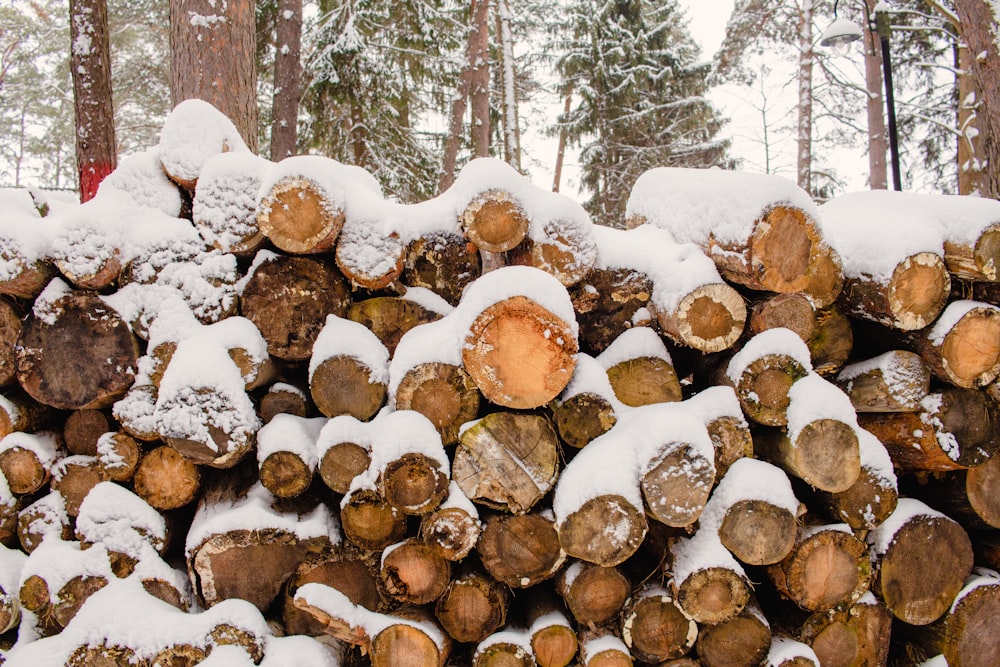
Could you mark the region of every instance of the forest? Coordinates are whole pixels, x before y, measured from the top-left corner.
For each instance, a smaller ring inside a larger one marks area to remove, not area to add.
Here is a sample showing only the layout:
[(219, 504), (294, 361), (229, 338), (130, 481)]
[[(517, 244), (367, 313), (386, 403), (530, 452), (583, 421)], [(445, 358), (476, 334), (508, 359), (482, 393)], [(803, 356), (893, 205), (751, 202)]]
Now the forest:
[[(223, 3), (233, 16), (225, 66), (224, 88), (242, 89), (247, 144), (274, 159), (291, 154), (320, 154), (368, 169), (401, 201), (415, 202), (441, 192), (464, 162), (475, 156), (497, 156), (526, 174), (554, 172), (553, 190), (564, 188), (563, 165), (568, 153), (579, 171), (579, 189), (589, 212), (604, 224), (620, 224), (626, 192), (640, 173), (653, 166), (735, 166), (785, 175), (822, 201), (845, 189), (832, 152), (845, 146), (868, 156), (868, 186), (887, 187), (888, 144), (881, 56), (871, 20), (875, 8), (888, 9), (905, 189), (924, 192), (997, 194), (987, 172), (993, 87), (979, 82), (995, 70), (996, 47), (987, 28), (996, 24), (988, 2), (937, 0), (860, 1), (798, 0), (737, 0), (718, 52), (702, 54), (687, 29), (687, 16), (676, 0), (636, 1), (578, 0), (509, 0), (481, 1), (268, 0)], [(166, 112), (201, 86), (185, 59), (180, 16), (214, 17), (214, 2), (9, 0), (0, 6), (0, 185), (81, 190), (76, 154), (77, 127), (93, 122), (116, 160), (153, 144)], [(99, 108), (113, 109), (113, 116), (89, 118), (74, 109), (74, 77), (90, 67), (79, 45), (106, 42), (109, 77)], [(709, 97), (718, 85), (733, 89), (760, 118), (753, 139), (763, 157), (751, 161), (733, 152), (725, 118)], [(842, 57), (819, 45), (819, 37), (838, 12), (864, 26), (864, 38), (851, 57)], [(778, 146), (795, 145), (781, 157)]]

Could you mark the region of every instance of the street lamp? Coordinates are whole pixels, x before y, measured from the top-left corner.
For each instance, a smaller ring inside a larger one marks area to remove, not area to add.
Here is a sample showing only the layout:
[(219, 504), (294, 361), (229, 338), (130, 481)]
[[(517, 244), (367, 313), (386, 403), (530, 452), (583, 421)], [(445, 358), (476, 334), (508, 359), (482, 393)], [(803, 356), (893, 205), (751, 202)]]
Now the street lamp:
[[(894, 190), (901, 191), (901, 181), (897, 130), (890, 50), (889, 46), (891, 31), (889, 19), (889, 8), (887, 3), (880, 0), (873, 9), (874, 17), (874, 25), (865, 3), (865, 8), (869, 29), (879, 36), (881, 47), (884, 83), (887, 109), (889, 140)], [(837, 7), (839, 0), (834, 0), (834, 21), (820, 37), (820, 45), (831, 48), (840, 55), (846, 55), (852, 43), (862, 37), (862, 29), (855, 23), (847, 19), (837, 18)]]

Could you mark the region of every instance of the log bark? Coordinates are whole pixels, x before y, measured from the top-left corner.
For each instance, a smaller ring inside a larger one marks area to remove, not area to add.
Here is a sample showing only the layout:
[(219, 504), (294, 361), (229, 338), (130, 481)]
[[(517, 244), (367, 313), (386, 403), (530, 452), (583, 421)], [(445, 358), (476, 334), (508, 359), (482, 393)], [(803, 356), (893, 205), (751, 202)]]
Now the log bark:
[(879, 557), (875, 582), (872, 589), (896, 618), (911, 625), (925, 626), (940, 618), (948, 610), (972, 568), (973, 554), (971, 542), (966, 532), (953, 520), (931, 511), (918, 501), (901, 498), (896, 512), (906, 519), (897, 527), (891, 519), (877, 529), (869, 539), (877, 540), (875, 554)]
[(493, 253), (500, 253), (513, 249), (525, 239), (529, 225), (529, 220), (520, 202), (511, 194), (504, 190), (495, 189), (485, 191), (474, 197), (460, 214), (460, 222), (467, 238), (478, 248)]
[(892, 614), (873, 597), (868, 596), (846, 609), (818, 612), (810, 616), (803, 625), (800, 638), (812, 647), (823, 665), (834, 667), (846, 667), (850, 665), (886, 665), (889, 657), (890, 636), (892, 631)]
[(858, 415), (859, 425), (876, 436), (884, 445), (893, 461), (894, 466), (903, 470), (954, 470), (983, 464), (997, 452), (1000, 429), (1000, 407), (987, 395), (981, 391), (951, 387), (929, 395), (922, 403), (922, 411), (918, 413), (864, 413)]
[(887, 283), (877, 282), (866, 276), (850, 276), (846, 278), (838, 303), (847, 315), (870, 320), (898, 330), (909, 331), (924, 328), (934, 321), (946, 305), (950, 291), (950, 277), (941, 255), (922, 251), (897, 263)]
[(373, 558), (345, 545), (339, 545), (319, 552), (307, 554), (288, 581), (283, 595), (282, 620), (287, 634), (303, 634), (320, 637), (323, 633), (323, 626), (311, 615), (301, 610), (294, 604), (295, 594), (300, 587), (309, 583), (320, 583), (334, 588), (344, 594), (353, 604), (371, 611), (380, 611), (383, 606), (378, 586), (378, 579)]
[(527, 513), (555, 484), (559, 468), (559, 448), (555, 430), (547, 418), (537, 415), (508, 412), (496, 412), (488, 415), (462, 433), (454, 457), (452, 476), (467, 497), (482, 504), (516, 513)]
[(419, 364), (408, 370), (400, 381), (395, 392), (395, 405), (397, 410), (413, 410), (419, 412), (429, 419), (441, 435), (443, 445), (451, 445), (459, 442), (459, 430), (462, 425), (474, 419), (478, 415), (480, 404), (480, 393), (470, 375), (460, 366), (439, 362), (429, 362)]
[(458, 233), (442, 231), (428, 234), (412, 241), (407, 248), (401, 279), (403, 283), (412, 287), (423, 287), (429, 289), (440, 296), (451, 305), (457, 305), (466, 286), (482, 274), (479, 252)]
[(383, 554), (379, 575), (382, 586), (390, 598), (400, 603), (418, 605), (426, 605), (439, 599), (451, 582), (451, 568), (449, 562), (437, 554), (434, 550), (415, 538), (411, 538), (387, 549)]
[(241, 313), (256, 325), (267, 342), (268, 351), (272, 356), (289, 361), (304, 361), (311, 356), (313, 343), (325, 324), (327, 315), (345, 316), (350, 302), (349, 287), (338, 271), (323, 261), (304, 257), (276, 256), (265, 261), (253, 272), (244, 288), (240, 301)]
[(800, 529), (796, 543), (791, 552), (780, 562), (768, 567), (767, 572), (778, 591), (800, 607), (810, 611), (828, 611), (838, 607), (846, 607), (857, 601), (868, 589), (871, 572), (867, 546), (851, 533), (836, 526), (810, 527)]
[(581, 561), (577, 561), (562, 570), (556, 581), (556, 589), (578, 625), (582, 627), (591, 627), (603, 625), (613, 621), (622, 610), (632, 591), (632, 585), (626, 576), (616, 567), (603, 567)]
[(45, 318), (32, 314), (25, 320), (18, 343), (18, 380), (27, 393), (39, 402), (56, 408), (70, 410), (107, 407), (123, 396), (133, 382), (139, 353), (138, 344), (130, 329), (118, 313), (106, 305), (98, 295), (85, 292), (70, 292), (52, 303)]
[(414, 327), (440, 319), (441, 315), (413, 301), (400, 297), (375, 297), (351, 304), (348, 309), (347, 318), (363, 325), (375, 334), (392, 356), (395, 352), (396, 346), (404, 334)]
[(749, 667), (760, 664), (766, 656), (770, 648), (772, 636), (771, 629), (758, 609), (753, 605), (736, 616), (720, 623), (701, 628), (696, 643), (696, 652), (702, 665), (709, 667)]
[(570, 380), (575, 365), (574, 356), (578, 351), (576, 338), (569, 325), (526, 296), (514, 296), (491, 305), (474, 318), (462, 349), (463, 366), (487, 399), (501, 406), (518, 409), (529, 409), (541, 406), (557, 396)]
[[(1000, 308), (989, 304), (966, 301), (955, 301), (950, 303), (937, 324), (910, 336), (910, 344), (923, 358), (931, 372), (939, 379), (959, 387), (970, 388), (987, 386), (1000, 375)], [(965, 312), (955, 320), (949, 316), (952, 309)]]
[(647, 586), (632, 595), (622, 614), (621, 631), (623, 640), (635, 658), (648, 663), (659, 663), (663, 661), (682, 657), (692, 650), (698, 636), (698, 627), (694, 620), (688, 616), (666, 590), (655, 586)]
[(507, 588), (483, 572), (465, 566), (462, 572), (453, 579), (435, 605), (435, 616), (450, 637), (459, 642), (480, 642), (506, 623), (509, 596)]
[(553, 577), (563, 564), (566, 556), (559, 544), (559, 536), (552, 521), (538, 512), (516, 516), (496, 515), (487, 520), (476, 548), (484, 566), (493, 578), (513, 588), (527, 588)]

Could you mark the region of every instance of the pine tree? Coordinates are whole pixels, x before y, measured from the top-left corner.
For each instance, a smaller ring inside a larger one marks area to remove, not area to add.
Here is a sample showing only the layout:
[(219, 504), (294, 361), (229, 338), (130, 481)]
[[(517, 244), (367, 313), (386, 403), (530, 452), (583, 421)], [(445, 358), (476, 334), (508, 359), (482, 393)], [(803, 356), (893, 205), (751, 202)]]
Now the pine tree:
[(558, 65), (564, 91), (572, 86), (577, 102), (561, 120), (570, 141), (581, 145), (582, 181), (591, 194), (585, 205), (598, 223), (621, 226), (630, 188), (641, 173), (656, 166), (706, 167), (725, 164), (728, 141), (716, 137), (723, 121), (705, 97), (710, 66), (697, 62), (698, 50), (683, 25), (683, 14), (673, 0), (575, 0), (569, 8), (568, 43)]

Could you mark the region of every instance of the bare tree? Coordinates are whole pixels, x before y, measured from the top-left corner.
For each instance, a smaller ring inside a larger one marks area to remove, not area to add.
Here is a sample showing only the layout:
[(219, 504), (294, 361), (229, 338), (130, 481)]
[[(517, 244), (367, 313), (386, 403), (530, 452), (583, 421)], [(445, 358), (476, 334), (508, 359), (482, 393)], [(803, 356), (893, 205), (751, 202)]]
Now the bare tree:
[(271, 159), (277, 161), (296, 153), (297, 135), (297, 125), (301, 83), (301, 45), (303, 16), (302, 11), (302, 0), (279, 0), (276, 24), (276, 46), (274, 68), (274, 87), (272, 108)]
[(115, 169), (117, 157), (113, 109), (108, 22), (106, 0), (70, 0), (71, 69), (74, 91), (77, 162), (81, 201), (87, 201), (94, 196), (101, 181)]
[(170, 0), (171, 99), (174, 106), (187, 98), (197, 98), (209, 102), (232, 120), (249, 148), (257, 151), (258, 110), (256, 98), (255, 21), (255, 4), (250, 0)]

